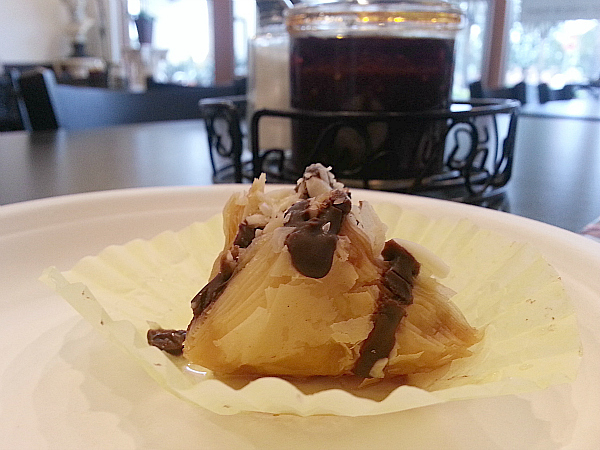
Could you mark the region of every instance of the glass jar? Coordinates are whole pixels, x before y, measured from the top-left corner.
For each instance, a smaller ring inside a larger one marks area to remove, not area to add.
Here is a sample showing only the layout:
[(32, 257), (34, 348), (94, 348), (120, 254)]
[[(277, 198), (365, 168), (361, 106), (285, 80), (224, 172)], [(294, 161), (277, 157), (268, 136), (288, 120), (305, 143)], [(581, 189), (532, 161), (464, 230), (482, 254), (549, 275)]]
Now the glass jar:
[[(262, 0), (257, 2), (258, 14), (257, 32), (250, 42), (249, 55), (249, 72), (247, 101), (248, 109), (248, 123), (255, 111), (262, 109), (287, 110), (290, 106), (289, 63), (289, 39), (283, 17), (283, 7), (280, 1)], [(289, 149), (291, 145), (291, 130), (289, 120), (280, 118), (267, 117), (261, 120), (259, 141), (262, 148), (268, 148)]]
[[(463, 14), (459, 8), (446, 1), (417, 1), (353, 0), (347, 1), (314, 1), (291, 9), (285, 19), (290, 37), (290, 64), (291, 106), (300, 110), (317, 111), (365, 111), (408, 112), (447, 108), (450, 102), (454, 64), (454, 39), (463, 24)], [(340, 171), (365, 171), (360, 166), (377, 164), (369, 169), (377, 178), (389, 179), (422, 177), (442, 171), (445, 127), (441, 124), (375, 124), (367, 129), (367, 140), (355, 131), (347, 129), (327, 137), (324, 133), (331, 125), (315, 126), (314, 122), (298, 120), (293, 125), (292, 164), (297, 171), (318, 159)], [(375, 162), (370, 157), (386, 153), (386, 157)], [(316, 149), (317, 142), (324, 147)]]

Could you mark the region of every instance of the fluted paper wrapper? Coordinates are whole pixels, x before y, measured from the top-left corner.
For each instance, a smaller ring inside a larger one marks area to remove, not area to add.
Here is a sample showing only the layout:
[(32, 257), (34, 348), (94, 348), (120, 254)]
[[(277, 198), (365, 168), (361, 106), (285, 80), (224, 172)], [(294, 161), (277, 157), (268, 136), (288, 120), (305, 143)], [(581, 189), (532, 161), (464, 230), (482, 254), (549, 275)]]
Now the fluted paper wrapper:
[(388, 204), (373, 205), (380, 217), (389, 227), (388, 236), (414, 241), (432, 250), (450, 266), (451, 272), (442, 282), (457, 292), (453, 300), (473, 326), (484, 331), (484, 338), (472, 348), (473, 356), (454, 361), (444, 369), (410, 378), (410, 385), (398, 385), (388, 381), (357, 389), (345, 378), (331, 379), (288, 380), (274, 377), (265, 377), (252, 380), (219, 378), (201, 367), (189, 367), (182, 357), (172, 357), (147, 344), (146, 335), (148, 328), (185, 329), (191, 319), (190, 301), (207, 281), (213, 262), (222, 248), (224, 239), (220, 217), (192, 225), (178, 232), (167, 231), (150, 240), (134, 240), (122, 246), (109, 246), (98, 255), (84, 258), (70, 270), (62, 273), (55, 268), (46, 269), (41, 279), (60, 294), (86, 319), (124, 350), (167, 390), (184, 399), (220, 414), (232, 414), (249, 411), (277, 414), (362, 416), (389, 413), (453, 400), (521, 393), (575, 380), (581, 351), (575, 314), (559, 276), (538, 251), (528, 244), (515, 242), (498, 233), (482, 229), (465, 219), (432, 219), (415, 211)]

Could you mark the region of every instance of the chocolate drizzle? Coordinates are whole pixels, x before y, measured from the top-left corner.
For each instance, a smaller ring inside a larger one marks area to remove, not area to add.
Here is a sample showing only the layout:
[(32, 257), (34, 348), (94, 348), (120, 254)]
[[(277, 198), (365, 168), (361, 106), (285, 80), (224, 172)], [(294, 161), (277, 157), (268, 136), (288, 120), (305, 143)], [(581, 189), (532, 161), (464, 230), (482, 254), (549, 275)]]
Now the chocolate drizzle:
[(406, 314), (406, 308), (413, 302), (412, 290), (415, 278), (419, 273), (420, 265), (410, 253), (395, 241), (391, 240), (386, 242), (382, 254), (387, 268), (381, 278), (380, 294), (376, 311), (373, 316), (373, 328), (361, 348), (359, 357), (352, 372), (364, 378), (371, 377), (370, 372), (377, 361), (388, 357), (395, 344), (395, 334), (401, 320)]
[(230, 252), (221, 256), (219, 272), (204, 287), (192, 300), (191, 305), (194, 317), (198, 316), (221, 295), (232, 276), (237, 265), (237, 259), (240, 249), (248, 247), (254, 239), (256, 234), (256, 230), (260, 228), (252, 226), (245, 221), (240, 224)]
[(227, 264), (226, 260), (222, 257), (221, 264), (221, 268), (215, 277), (208, 282), (204, 287), (192, 300), (191, 305), (194, 317), (198, 316), (221, 295), (233, 273), (234, 267), (234, 263)]
[(286, 238), (285, 243), (290, 253), (293, 265), (299, 272), (305, 276), (318, 279), (327, 275), (331, 268), (340, 230), (345, 217), (351, 209), (351, 202), (347, 192), (340, 190), (332, 190), (328, 200), (315, 212), (310, 210), (310, 200), (302, 200), (289, 207), (286, 226), (296, 228)]
[[(198, 316), (221, 295), (233, 275), (237, 262), (236, 258), (239, 253), (239, 248), (247, 248), (255, 238), (256, 232), (260, 227), (255, 227), (250, 225), (244, 221), (239, 225), (238, 232), (234, 240), (232, 251), (221, 256), (219, 271), (192, 300), (191, 305), (194, 317)], [(169, 353), (177, 356), (182, 354), (183, 350), (183, 345), (186, 335), (186, 330), (174, 330), (150, 329), (147, 333), (147, 340), (149, 344)]]

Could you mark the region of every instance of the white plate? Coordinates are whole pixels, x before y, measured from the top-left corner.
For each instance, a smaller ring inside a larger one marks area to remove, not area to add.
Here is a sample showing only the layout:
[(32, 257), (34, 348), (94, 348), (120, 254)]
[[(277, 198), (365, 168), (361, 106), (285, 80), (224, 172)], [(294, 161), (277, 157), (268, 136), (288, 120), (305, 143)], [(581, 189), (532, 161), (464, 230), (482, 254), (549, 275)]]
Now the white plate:
[(164, 391), (143, 371), (83, 321), (64, 300), (50, 292), (37, 280), (43, 269), (52, 264), (65, 271), (83, 256), (95, 254), (109, 244), (122, 244), (134, 238), (149, 238), (167, 229), (179, 229), (219, 212), (226, 198), (241, 186), (219, 186), (200, 188), (150, 188), (76, 195), (0, 207), (0, 329), (2, 333), (2, 357), (0, 361), (0, 447), (23, 448), (239, 448), (423, 448), (550, 449), (557, 448), (600, 449), (600, 276), (600, 244), (564, 230), (503, 213), (465, 205), (416, 197), (354, 190), (354, 197), (374, 202), (387, 201), (414, 208), (431, 217), (467, 217), (479, 225), (534, 244), (561, 275), (577, 309), (584, 354), (577, 382), (523, 395), (453, 402), (399, 413), (370, 417), (303, 417), (248, 414), (221, 416), (188, 404)]

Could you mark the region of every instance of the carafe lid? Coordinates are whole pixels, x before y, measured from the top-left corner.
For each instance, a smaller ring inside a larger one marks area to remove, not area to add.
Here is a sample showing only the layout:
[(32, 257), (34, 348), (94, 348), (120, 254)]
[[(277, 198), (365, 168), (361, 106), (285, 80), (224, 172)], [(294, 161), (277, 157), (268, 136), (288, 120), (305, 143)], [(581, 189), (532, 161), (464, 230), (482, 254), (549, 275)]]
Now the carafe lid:
[(300, 34), (311, 34), (315, 33), (341, 36), (365, 33), (390, 34), (399, 33), (421, 35), (433, 34), (437, 35), (443, 34), (453, 35), (464, 26), (464, 14), (461, 8), (450, 1), (438, 0), (328, 0), (306, 0), (305, 2), (297, 4), (286, 12), (286, 24), (291, 35)]

